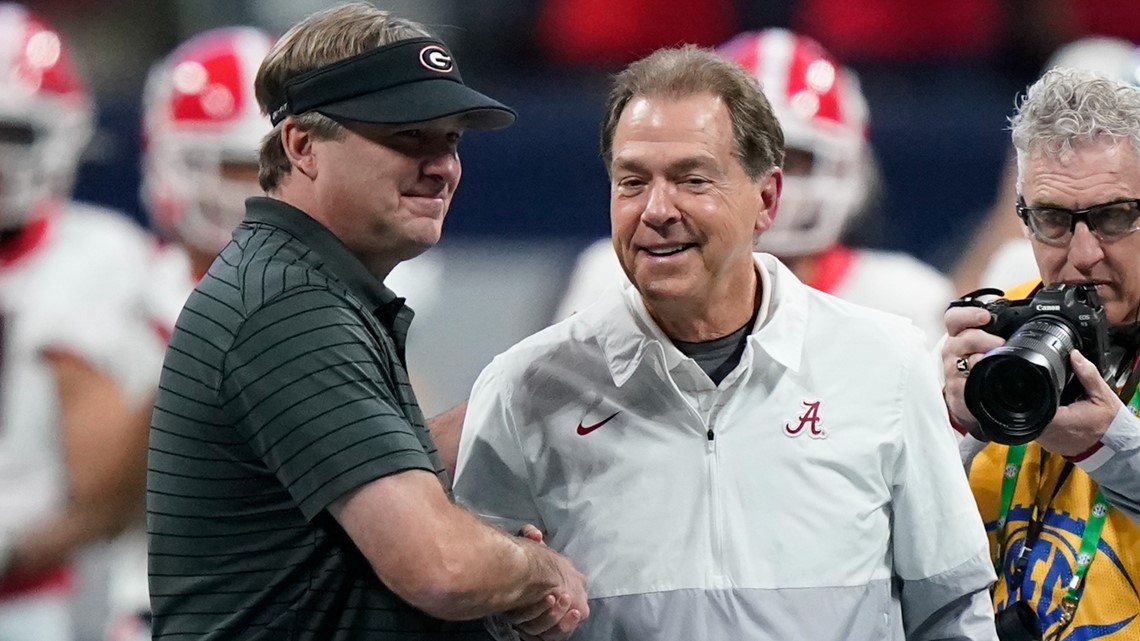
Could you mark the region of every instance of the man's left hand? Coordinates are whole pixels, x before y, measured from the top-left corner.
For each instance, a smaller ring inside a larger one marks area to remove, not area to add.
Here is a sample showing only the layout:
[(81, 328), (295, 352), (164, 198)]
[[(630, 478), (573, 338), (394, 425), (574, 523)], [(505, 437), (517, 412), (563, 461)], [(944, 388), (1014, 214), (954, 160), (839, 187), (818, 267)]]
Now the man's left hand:
[(1071, 366), (1076, 377), (1085, 390), (1086, 396), (1066, 406), (1059, 407), (1053, 420), (1039, 436), (1037, 442), (1048, 451), (1065, 456), (1076, 456), (1086, 451), (1099, 441), (1122, 406), (1121, 402), (1112, 389), (1103, 379), (1095, 365), (1076, 350), (1070, 353)]

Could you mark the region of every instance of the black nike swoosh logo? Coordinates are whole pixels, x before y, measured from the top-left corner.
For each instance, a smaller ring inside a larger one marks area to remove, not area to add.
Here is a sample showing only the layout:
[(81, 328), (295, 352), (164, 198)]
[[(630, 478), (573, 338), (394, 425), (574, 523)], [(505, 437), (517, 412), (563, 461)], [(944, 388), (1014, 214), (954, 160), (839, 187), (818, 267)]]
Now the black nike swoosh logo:
[(577, 433), (583, 436), (587, 435), (606, 424), (618, 414), (620, 413), (620, 410), (599, 422), (588, 426), (584, 425), (580, 422), (577, 428)]

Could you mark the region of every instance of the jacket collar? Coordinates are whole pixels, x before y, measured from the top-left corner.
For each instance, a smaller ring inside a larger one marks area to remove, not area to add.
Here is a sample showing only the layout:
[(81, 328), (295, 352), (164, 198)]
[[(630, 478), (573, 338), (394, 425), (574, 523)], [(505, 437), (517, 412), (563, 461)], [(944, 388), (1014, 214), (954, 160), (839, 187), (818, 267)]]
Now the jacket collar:
[[(631, 283), (620, 289), (611, 287), (607, 304), (593, 306), (582, 312), (584, 320), (599, 328), (597, 340), (615, 383), (620, 388), (630, 379), (649, 354), (658, 354), (667, 370), (672, 370), (689, 357), (681, 353), (648, 313), (641, 295)], [(753, 349), (791, 370), (799, 370), (808, 321), (808, 288), (774, 257), (766, 254), (753, 254), (761, 285), (761, 305), (749, 341)]]

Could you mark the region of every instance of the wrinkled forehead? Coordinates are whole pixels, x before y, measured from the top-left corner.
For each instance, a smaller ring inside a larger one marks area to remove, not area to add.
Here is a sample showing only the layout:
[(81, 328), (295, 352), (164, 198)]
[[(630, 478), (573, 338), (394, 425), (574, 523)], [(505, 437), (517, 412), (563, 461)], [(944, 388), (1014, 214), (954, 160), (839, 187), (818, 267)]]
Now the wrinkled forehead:
[(1017, 189), (1019, 194), (1023, 194), (1041, 181), (1059, 181), (1077, 186), (1088, 181), (1098, 182), (1109, 180), (1133, 187), (1140, 193), (1140, 156), (1130, 140), (1107, 137), (1069, 139), (1062, 143), (1044, 142), (1032, 145), (1026, 150), (1017, 152)]

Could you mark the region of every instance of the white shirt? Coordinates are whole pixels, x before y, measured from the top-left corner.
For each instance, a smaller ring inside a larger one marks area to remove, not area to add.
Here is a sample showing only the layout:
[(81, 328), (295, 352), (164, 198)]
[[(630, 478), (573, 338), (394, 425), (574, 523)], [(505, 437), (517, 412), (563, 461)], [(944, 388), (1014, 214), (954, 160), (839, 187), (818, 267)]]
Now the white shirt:
[(0, 267), (0, 312), (4, 320), (3, 344), (0, 348), (0, 519), (0, 539), (16, 535), (57, 508), (64, 499), (65, 471), (59, 440), (59, 400), (52, 371), (42, 355), (45, 349), (63, 350), (79, 356), (114, 379), (132, 403), (146, 402), (156, 385), (162, 357), (161, 343), (141, 313), (149, 256), (154, 246), (149, 236), (122, 215), (92, 207), (73, 204), (50, 219), (43, 237), (24, 254)]
[(907, 638), (995, 639), (987, 588), (994, 578), (981, 522), (960, 464), (931, 359), (918, 332), (903, 319), (859, 307), (804, 286), (772, 256), (757, 255), (763, 297), (759, 317), (738, 366), (717, 386), (670, 342), (646, 312), (636, 289), (612, 290), (600, 302), (527, 339), (495, 359), (474, 384), (460, 446), (455, 495), (481, 515), (513, 531), (527, 521), (545, 531), (548, 545), (567, 554), (588, 578), (592, 615), (574, 635), (579, 641), (626, 639), (652, 640), (735, 639), (880, 641)]

